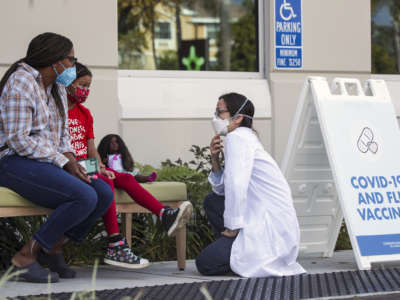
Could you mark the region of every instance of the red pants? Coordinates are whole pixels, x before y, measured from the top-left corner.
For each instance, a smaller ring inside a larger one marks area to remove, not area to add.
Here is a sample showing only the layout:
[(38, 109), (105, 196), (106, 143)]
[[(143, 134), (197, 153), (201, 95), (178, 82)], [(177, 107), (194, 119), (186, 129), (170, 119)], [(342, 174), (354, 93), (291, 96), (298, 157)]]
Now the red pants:
[[(129, 195), (135, 202), (149, 210), (154, 214), (158, 216), (161, 210), (164, 206), (156, 199), (146, 190), (141, 186), (131, 174), (118, 172), (112, 169), (106, 168), (110, 171), (114, 173), (115, 177), (113, 180), (100, 174), (97, 174), (100, 178), (109, 184), (114, 194), (114, 186), (118, 188), (122, 189), (128, 193)], [(114, 198), (109, 208), (103, 217), (104, 224), (108, 235), (111, 235), (120, 232), (118, 227), (116, 211), (115, 198)]]

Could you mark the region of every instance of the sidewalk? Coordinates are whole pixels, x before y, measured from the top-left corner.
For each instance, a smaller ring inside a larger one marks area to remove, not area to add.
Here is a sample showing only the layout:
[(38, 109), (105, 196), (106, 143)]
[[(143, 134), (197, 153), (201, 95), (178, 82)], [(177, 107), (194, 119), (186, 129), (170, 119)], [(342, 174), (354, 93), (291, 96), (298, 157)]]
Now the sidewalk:
[[(97, 273), (95, 285), (96, 290), (116, 289), (141, 287), (159, 285), (224, 280), (235, 280), (240, 278), (235, 276), (217, 276), (211, 277), (201, 276), (197, 271), (193, 260), (188, 260), (186, 271), (179, 271), (176, 266), (176, 262), (161, 262), (153, 263), (150, 267), (139, 270), (128, 270), (105, 265), (99, 266)], [(352, 251), (340, 251), (335, 253), (332, 258), (303, 258), (298, 260), (302, 266), (311, 274), (343, 271), (356, 270), (357, 268)], [(62, 279), (59, 283), (51, 284), (51, 293), (83, 291), (88, 291), (92, 290), (92, 267), (76, 267), (77, 275), (76, 279)], [(48, 294), (48, 284), (36, 284), (10, 281), (6, 283), (0, 290), (0, 297), (11, 297), (31, 295)]]

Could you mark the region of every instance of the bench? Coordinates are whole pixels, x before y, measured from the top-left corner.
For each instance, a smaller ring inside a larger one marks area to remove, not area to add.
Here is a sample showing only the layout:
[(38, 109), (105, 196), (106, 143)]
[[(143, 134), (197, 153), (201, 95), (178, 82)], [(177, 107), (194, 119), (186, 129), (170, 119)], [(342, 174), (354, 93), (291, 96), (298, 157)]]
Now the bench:
[[(45, 215), (51, 213), (52, 210), (37, 206), (26, 200), (13, 191), (4, 187), (0, 187), (0, 217), (9, 217), (26, 216)], [(140, 184), (163, 204), (171, 207), (176, 208), (184, 201), (187, 200), (187, 192), (185, 183), (175, 182), (154, 182), (150, 184)], [(132, 213), (151, 213), (149, 211), (133, 201), (124, 190), (115, 189), (116, 211), (122, 213), (123, 232), (130, 247), (132, 240)], [(177, 265), (179, 270), (184, 270), (186, 265), (186, 226), (177, 230), (176, 239)]]

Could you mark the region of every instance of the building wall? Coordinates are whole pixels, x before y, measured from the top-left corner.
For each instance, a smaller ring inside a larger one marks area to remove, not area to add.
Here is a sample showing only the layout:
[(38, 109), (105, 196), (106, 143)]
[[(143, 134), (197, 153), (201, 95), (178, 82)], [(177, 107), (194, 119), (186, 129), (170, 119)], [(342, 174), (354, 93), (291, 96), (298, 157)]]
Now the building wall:
[(243, 94), (252, 99), (256, 107), (255, 126), (265, 147), (270, 150), (271, 140), (270, 130), (271, 126), (271, 113), (269, 89), (267, 81), (260, 79), (251, 79), (187, 78), (172, 78), (138, 77), (152, 73), (125, 71), (119, 71), (119, 99), (122, 107), (121, 124), (121, 135), (135, 151), (136, 160), (140, 162), (159, 166), (160, 162), (168, 158), (175, 159), (179, 157), (185, 160), (190, 160), (194, 157), (188, 150), (193, 144), (201, 146), (208, 146), (213, 135), (211, 123), (218, 97), (228, 92), (235, 91)]
[[(185, 162), (194, 158), (188, 150), (192, 145), (207, 146), (213, 134), (210, 121), (213, 115), (218, 96), (231, 91), (242, 93), (254, 102), (256, 110), (255, 127), (264, 146), (280, 163), (285, 150), (292, 121), (302, 87), (307, 76), (344, 77), (354, 77), (364, 80), (371, 78), (382, 78), (386, 80), (398, 115), (400, 115), (400, 76), (389, 76), (371, 75), (371, 25), (369, 0), (303, 0), (303, 69), (284, 71), (274, 69), (274, 0), (267, 1), (261, 14), (265, 31), (260, 37), (263, 52), (261, 56), (264, 63), (261, 74), (248, 73), (204, 72), (118, 71), (118, 48), (117, 1), (80, 0), (1, 0), (0, 5), (0, 33), (2, 37), (0, 51), (0, 76), (15, 61), (24, 56), (29, 42), (35, 35), (47, 31), (51, 31), (66, 35), (74, 42), (76, 57), (91, 68), (94, 74), (92, 90), (87, 104), (94, 116), (96, 141), (108, 133), (120, 133), (131, 150), (136, 161), (158, 167), (163, 160), (182, 158)], [(318, 235), (307, 241), (312, 234), (302, 234), (303, 243), (326, 237), (323, 224), (311, 215), (315, 226), (324, 237)], [(194, 37), (194, 29), (185, 23), (182, 29), (183, 38)], [(203, 28), (199, 28), (198, 36), (204, 36)]]
[(273, 153), (277, 160), (281, 161), (287, 142), (292, 120), (303, 84), (307, 76), (324, 76), (329, 78), (340, 77), (355, 77), (363, 80), (370, 78), (371, 62), (371, 38), (370, 1), (364, 0), (355, 0), (351, 1), (345, 0), (326, 1), (316, 0), (303, 0), (303, 68), (298, 71), (283, 71), (274, 69), (274, 30), (273, 23), (274, 1), (270, 1), (269, 23), (269, 31), (271, 38), (269, 46), (269, 56), (268, 77), (271, 89), (273, 124), (272, 134), (273, 142)]
[(93, 0), (80, 1), (76, 0), (65, 0), (61, 1), (47, 0), (22, 0), (18, 1), (4, 0), (0, 2), (0, 34), (1, 38), (0, 57), (0, 76), (2, 76), (8, 67), (17, 60), (25, 56), (30, 40), (38, 34), (49, 31), (64, 35), (71, 39), (74, 44), (75, 55), (82, 63), (87, 64), (94, 74), (92, 90), (87, 104), (95, 117), (95, 134), (98, 138), (110, 131), (118, 131), (119, 113), (119, 108), (117, 96), (117, 70), (118, 66), (117, 45), (117, 1), (102, 1), (100, 6), (99, 1)]
[[(0, 4), (0, 29), (2, 40), (0, 51), (0, 69), (1, 75), (11, 63), (23, 56), (32, 37), (44, 31), (54, 31), (70, 37), (74, 43), (76, 55), (81, 62), (88, 64), (94, 73), (92, 91), (87, 104), (95, 116), (95, 134), (98, 139), (110, 132), (119, 132), (130, 141), (139, 160), (156, 165), (164, 159), (184, 156), (184, 151), (192, 144), (207, 145), (211, 133), (209, 123), (218, 95), (231, 91), (243, 92), (255, 102), (258, 115), (256, 121), (263, 145), (280, 161), (286, 145), (291, 123), (301, 88), (306, 77), (312, 75), (357, 77), (363, 79), (369, 78), (371, 65), (370, 34), (370, 8), (368, 0), (337, 0), (333, 1), (303, 0), (303, 22), (304, 68), (298, 71), (282, 71), (274, 69), (273, 12), (274, 1), (268, 1), (264, 13), (266, 33), (259, 38), (265, 43), (265, 79), (250, 76), (222, 75), (213, 72), (199, 74), (199, 72), (180, 74), (164, 72), (133, 72), (128, 77), (117, 71), (117, 1), (73, 0), (56, 1), (48, 0), (2, 0)], [(173, 132), (180, 131), (181, 140), (174, 137), (175, 144), (167, 147), (166, 132)], [(149, 130), (153, 127), (149, 141), (136, 144), (140, 132)], [(164, 153), (159, 150), (157, 141), (163, 141)], [(159, 135), (153, 124), (163, 124)]]
[[(254, 92), (248, 97), (256, 102), (256, 111), (264, 113), (262, 117), (270, 121), (262, 123), (260, 130), (269, 138), (262, 141), (266, 148), (270, 150), (275, 158), (280, 162), (285, 149), (294, 112), (296, 108), (301, 89), (307, 76), (325, 76), (331, 79), (335, 77), (356, 77), (363, 80), (370, 78), (371, 60), (370, 8), (369, 1), (363, 0), (348, 1), (344, 0), (327, 1), (313, 0), (303, 1), (303, 41), (304, 49), (303, 68), (298, 71), (292, 70), (288, 71), (276, 70), (274, 66), (274, 16), (274, 1), (269, 1), (264, 13), (266, 31), (264, 36), (259, 37), (265, 41), (266, 76), (264, 80), (269, 86), (268, 93)], [(210, 113), (214, 105), (213, 101), (219, 95), (216, 88), (214, 93), (208, 93), (206, 97), (214, 97), (212, 101), (205, 99), (201, 88), (207, 89), (216, 82), (212, 79), (215, 75), (223, 86), (222, 90), (243, 91), (248, 92), (257, 91), (258, 82), (263, 80), (249, 78), (237, 79), (234, 72), (224, 78), (211, 73), (202, 74), (201, 78), (185, 73), (181, 75), (157, 72), (151, 73), (136, 72), (129, 80), (124, 76), (120, 77), (120, 97), (123, 113), (123, 136), (131, 138), (127, 132), (134, 131), (133, 127), (138, 126), (144, 129), (147, 122), (138, 119), (152, 109), (166, 108), (165, 113), (155, 113), (149, 117), (155, 120), (180, 119), (198, 124), (205, 115), (201, 112), (205, 102), (210, 108)], [(175, 145), (169, 150), (165, 151), (165, 155), (157, 154), (147, 150), (135, 147), (144, 161), (162, 160), (166, 157), (177, 157), (180, 151), (171, 151), (180, 147)], [(205, 131), (196, 132), (195, 126), (185, 133), (189, 136), (195, 135), (201, 141), (206, 142)], [(186, 99), (185, 109), (193, 111), (188, 120), (181, 108), (182, 98)], [(187, 84), (195, 86), (192, 93), (185, 94)], [(138, 89), (138, 85), (152, 86), (155, 90), (148, 90)], [(122, 88), (121, 81), (130, 81), (128, 89)], [(188, 147), (183, 138), (180, 144), (184, 150)], [(165, 77), (169, 79), (166, 86)], [(263, 107), (270, 107), (270, 111)], [(135, 99), (140, 99), (140, 103)]]
[[(203, 147), (209, 145), (213, 134), (211, 126), (210, 118), (180, 119), (123, 119), (121, 122), (121, 133), (125, 141), (129, 146), (135, 161), (148, 164), (159, 167), (161, 162), (167, 159), (174, 161), (180, 158), (184, 161), (189, 161), (195, 158), (189, 150), (193, 144)], [(271, 119), (257, 119), (253, 125), (257, 131), (267, 150), (270, 151), (271, 138), (270, 131), (261, 129), (271, 127)]]

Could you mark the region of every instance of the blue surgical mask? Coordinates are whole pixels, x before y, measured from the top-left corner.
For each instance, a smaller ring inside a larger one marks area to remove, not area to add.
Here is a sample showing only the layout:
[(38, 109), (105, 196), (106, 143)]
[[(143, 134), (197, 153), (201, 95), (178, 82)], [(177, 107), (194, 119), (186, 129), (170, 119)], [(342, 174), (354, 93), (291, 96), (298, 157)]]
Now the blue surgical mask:
[(57, 83), (62, 85), (66, 87), (76, 80), (76, 68), (75, 66), (67, 68), (66, 69), (62, 63), (60, 63), (64, 69), (64, 71), (60, 74), (59, 75), (55, 67), (53, 65), (53, 69), (57, 75), (56, 82)]

